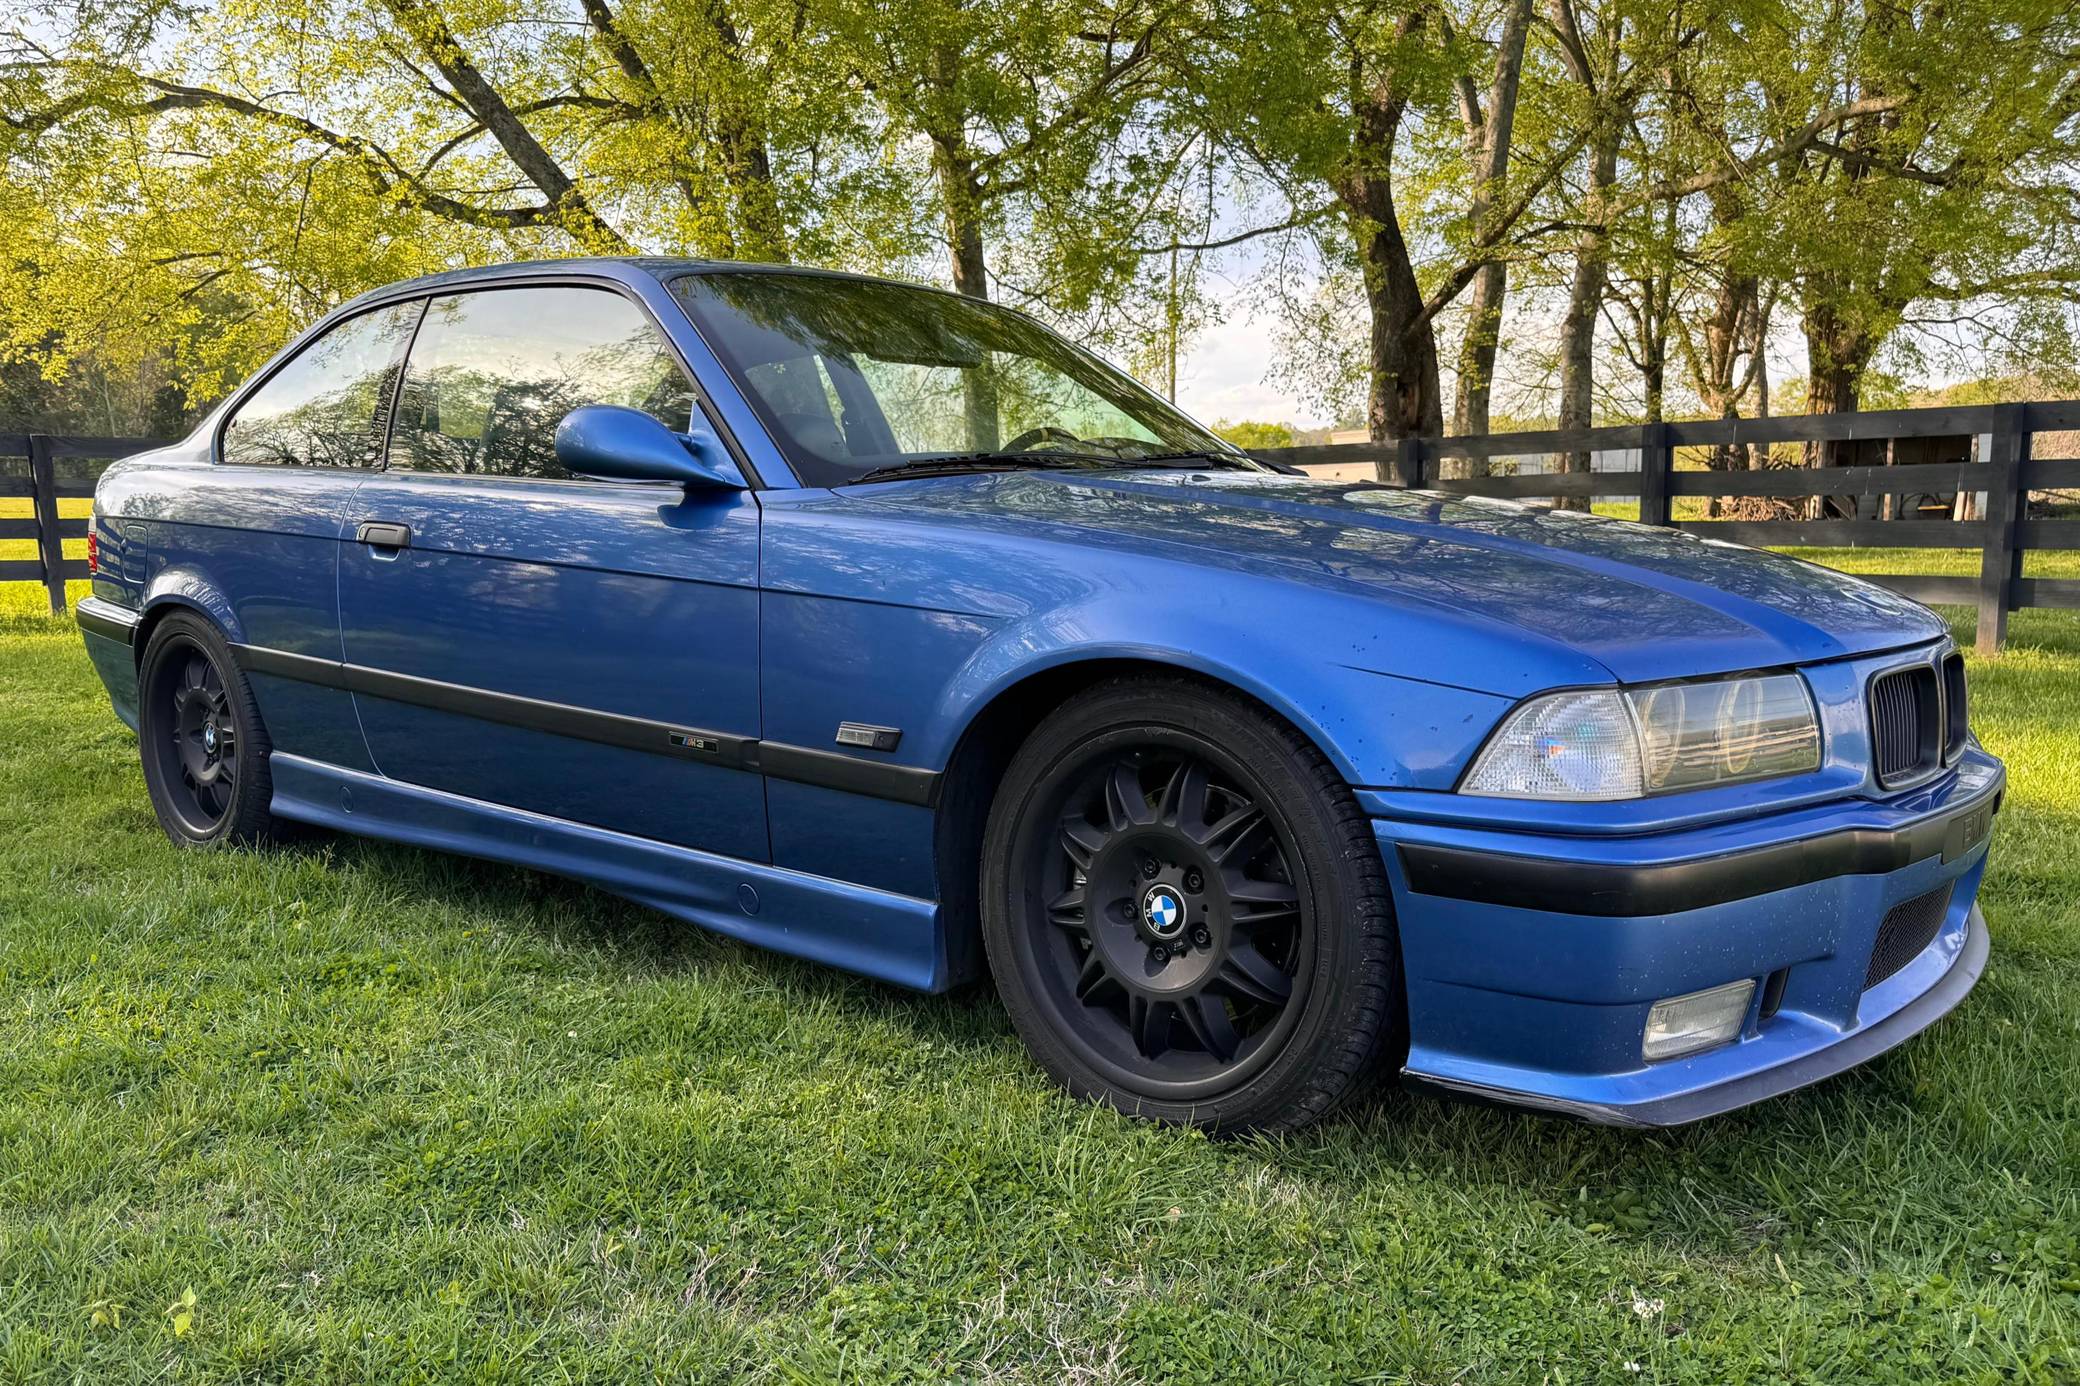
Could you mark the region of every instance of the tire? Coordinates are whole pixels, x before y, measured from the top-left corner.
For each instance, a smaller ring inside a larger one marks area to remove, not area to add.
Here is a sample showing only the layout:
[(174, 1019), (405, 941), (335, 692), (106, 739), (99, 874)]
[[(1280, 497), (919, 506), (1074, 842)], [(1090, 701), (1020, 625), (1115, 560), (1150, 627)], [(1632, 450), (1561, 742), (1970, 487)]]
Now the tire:
[(139, 744), (145, 779), (155, 814), (170, 839), (180, 847), (205, 848), (226, 844), (254, 846), (276, 839), (279, 825), (271, 813), (270, 742), (249, 685), (217, 627), (198, 615), (183, 611), (169, 614), (152, 629), (139, 665)]
[(1074, 1093), (1132, 1114), (1224, 1132), (1296, 1130), (1320, 1119), (1363, 1088), (1405, 1047), (1405, 996), (1389, 888), (1377, 840), (1345, 782), (1308, 738), (1258, 705), (1215, 686), (1180, 676), (1109, 680), (1072, 698), (1045, 719), (1011, 760), (990, 812), (981, 867), (982, 933), (992, 972), (1015, 1024), (1041, 1066)]

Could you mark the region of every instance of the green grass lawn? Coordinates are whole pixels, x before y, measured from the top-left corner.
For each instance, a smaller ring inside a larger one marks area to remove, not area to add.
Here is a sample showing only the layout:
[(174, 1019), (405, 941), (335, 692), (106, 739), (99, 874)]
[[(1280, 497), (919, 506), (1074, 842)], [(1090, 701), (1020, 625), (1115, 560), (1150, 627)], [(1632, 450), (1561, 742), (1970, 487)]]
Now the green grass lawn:
[(1065, 1100), (1028, 1063), (988, 989), (928, 999), (759, 953), (571, 883), (412, 850), (321, 836), (264, 855), (176, 853), (152, 821), (129, 734), (112, 718), (71, 628), (36, 616), (40, 590), (13, 586), (0, 629), (0, 1291), (0, 1381), (805, 1379), (1585, 1381), (2075, 1381), (2080, 1354), (2080, 623), (2021, 612), (2009, 654), (1974, 666), (1978, 731), (2014, 773), (1983, 900), (1995, 937), (1987, 978), (1959, 1013), (1897, 1053), (1810, 1091), (1675, 1134), (1618, 1133), (1400, 1095), (1298, 1139), (1221, 1142), (1131, 1121)]

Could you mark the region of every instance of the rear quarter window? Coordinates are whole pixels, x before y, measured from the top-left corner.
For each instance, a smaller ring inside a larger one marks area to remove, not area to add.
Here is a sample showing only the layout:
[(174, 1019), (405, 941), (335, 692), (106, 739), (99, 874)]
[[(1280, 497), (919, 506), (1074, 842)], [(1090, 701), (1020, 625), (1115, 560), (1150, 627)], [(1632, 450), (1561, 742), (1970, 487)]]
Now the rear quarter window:
[(395, 374), (422, 304), (414, 301), (376, 309), (339, 323), (303, 347), (236, 408), (222, 434), (221, 456), (226, 464), (353, 468), (374, 466), (380, 455)]

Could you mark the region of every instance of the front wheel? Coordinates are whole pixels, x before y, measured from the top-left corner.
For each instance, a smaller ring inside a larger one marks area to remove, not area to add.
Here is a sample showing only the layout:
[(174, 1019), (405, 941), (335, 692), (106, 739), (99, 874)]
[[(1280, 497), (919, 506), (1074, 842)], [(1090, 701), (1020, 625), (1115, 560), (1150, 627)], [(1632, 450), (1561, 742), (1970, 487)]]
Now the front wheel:
[(155, 813), (168, 836), (179, 846), (203, 847), (225, 842), (253, 846), (277, 835), (271, 812), (270, 744), (251, 690), (218, 629), (198, 615), (183, 611), (170, 614), (153, 629), (140, 662), (139, 740), (145, 779)]
[(1014, 1021), (1041, 1064), (1073, 1091), (1133, 1113), (1225, 1131), (1295, 1129), (1318, 1119), (1364, 1084), (1403, 1033), (1404, 1001), (1390, 897), (1376, 839), (1347, 787), (1312, 742), (1265, 710), (1225, 691), (1187, 679), (1147, 678), (1110, 681), (1071, 700), (1048, 718), (1013, 759), (990, 815), (983, 856), (983, 934), (992, 969)]

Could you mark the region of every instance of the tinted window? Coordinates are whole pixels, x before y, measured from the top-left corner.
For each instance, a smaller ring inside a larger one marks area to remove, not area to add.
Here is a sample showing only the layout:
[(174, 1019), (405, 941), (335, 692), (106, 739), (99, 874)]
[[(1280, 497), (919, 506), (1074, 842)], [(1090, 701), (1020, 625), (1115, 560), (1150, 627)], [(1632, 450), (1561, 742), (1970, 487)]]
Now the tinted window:
[(368, 312), (335, 326), (300, 351), (239, 407), (224, 430), (222, 453), (226, 463), (350, 467), (373, 465), (382, 443), (384, 406), (389, 400), (394, 371), (421, 305), (410, 302)]
[(1233, 465), (1251, 465), (1239, 454), (1131, 380), (1024, 316), (957, 296), (899, 285), (810, 275), (737, 272), (687, 276), (672, 286), (805, 483), (831, 486), (891, 464), (979, 452), (1034, 458), (1034, 465), (1118, 465), (1178, 453), (1212, 452)]
[(526, 477), (566, 477), (553, 452), (554, 431), (565, 414), (586, 403), (612, 403), (639, 408), (680, 433), (691, 425), (695, 394), (655, 328), (636, 305), (611, 291), (574, 287), (487, 290), (432, 300), (410, 351), (388, 458), (393, 468)]

